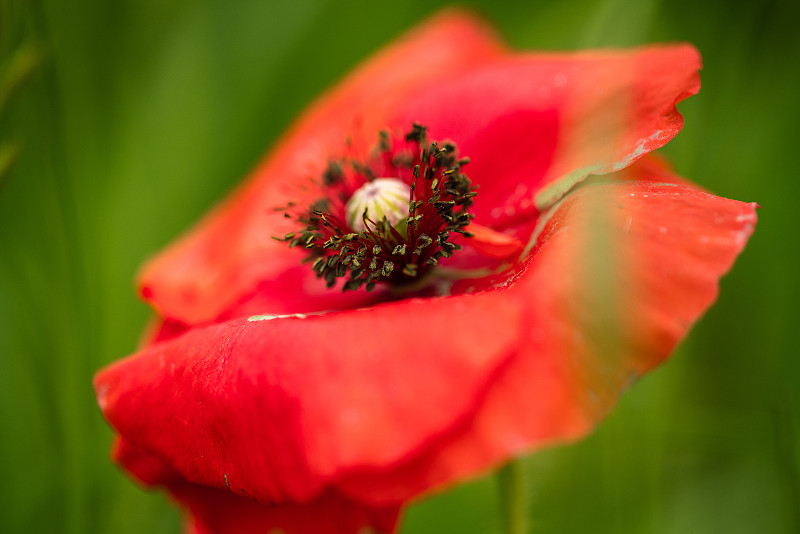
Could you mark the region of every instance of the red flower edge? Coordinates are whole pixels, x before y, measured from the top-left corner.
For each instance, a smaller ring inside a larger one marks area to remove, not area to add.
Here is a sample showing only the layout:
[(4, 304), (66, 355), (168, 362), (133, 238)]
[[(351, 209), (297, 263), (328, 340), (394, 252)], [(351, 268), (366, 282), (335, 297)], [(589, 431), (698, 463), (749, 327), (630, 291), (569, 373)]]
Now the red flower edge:
[[(190, 511), (195, 532), (244, 532), (272, 527), (300, 533), (320, 530), (307, 519), (343, 513), (343, 534), (367, 525), (391, 532), (400, 506), (415, 496), (485, 470), (515, 454), (584, 435), (611, 408), (617, 397), (633, 380), (663, 360), (716, 295), (718, 280), (742, 249), (755, 223), (755, 206), (708, 195), (675, 175), (651, 158), (620, 170), (676, 134), (682, 123), (674, 103), (697, 90), (697, 53), (685, 46), (559, 56), (509, 56), (472, 20), (451, 12), (383, 54), (311, 109), (242, 190), (180, 243), (152, 262), (142, 274), (142, 289), (174, 331), (161, 330), (164, 340), (98, 373), (95, 383), (102, 411), (122, 437), (115, 456), (142, 482), (165, 485)], [(403, 300), (357, 310), (384, 297), (307, 291), (298, 297), (297, 287), (309, 287), (307, 272), (296, 269), (298, 256), (263, 239), (282, 227), (263, 212), (289, 194), (275, 178), (283, 171), (323, 164), (347, 132), (371, 131), (376, 124), (402, 124), (411, 116), (426, 121), (437, 135), (456, 137), (475, 162), (470, 170), (491, 207), (478, 214), (479, 223), (521, 239), (524, 252), (499, 277), (456, 281), (448, 288), (453, 297)], [(388, 83), (383, 107), (360, 101), (372, 95), (364, 83), (388, 72), (407, 79), (396, 93)], [(406, 54), (435, 46), (447, 60), (414, 68)], [(297, 313), (325, 309), (342, 310), (322, 315), (241, 319), (247, 313)], [(434, 65), (454, 69), (445, 83), (427, 84)], [(467, 37), (472, 63), (452, 46), (452, 33)], [(512, 78), (531, 91), (498, 97)], [(606, 178), (591, 178), (564, 197), (564, 192), (588, 174), (618, 171)], [(468, 105), (462, 116), (444, 104), (455, 101)], [(513, 146), (506, 160), (494, 156), (502, 146)], [(531, 80), (545, 77), (553, 82), (537, 88)], [(592, 140), (598, 131), (609, 134), (599, 144)], [(550, 107), (528, 97), (533, 89)], [(567, 87), (556, 99), (548, 100), (559, 87)]]

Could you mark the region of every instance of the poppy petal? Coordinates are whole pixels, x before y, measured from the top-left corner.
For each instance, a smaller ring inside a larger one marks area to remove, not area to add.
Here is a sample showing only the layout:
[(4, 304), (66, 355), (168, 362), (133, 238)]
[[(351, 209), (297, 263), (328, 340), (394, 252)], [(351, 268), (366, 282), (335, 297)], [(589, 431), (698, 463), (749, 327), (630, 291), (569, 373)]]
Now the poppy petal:
[(649, 152), (664, 145), (676, 135), (683, 125), (683, 119), (675, 107), (676, 103), (699, 91), (699, 53), (690, 45), (661, 45), (635, 49), (564, 53), (507, 55), (445, 80), (400, 108), (394, 120), (401, 125), (413, 120), (427, 125), (433, 138), (450, 138), (457, 142), (460, 151), (472, 159), (466, 170), (480, 193), (473, 210), (480, 224), (500, 228), (521, 217), (528, 217), (549, 206), (587, 175), (619, 170)]
[(276, 532), (292, 534), (362, 534), (366, 532), (377, 534), (389, 534), (394, 532), (399, 512), (397, 506), (378, 510), (369, 508), (338, 495), (326, 495), (308, 503), (273, 506), (258, 504), (249, 499), (239, 497), (225, 491), (182, 482), (170, 486), (170, 492), (188, 511), (188, 534), (262, 534)]
[(480, 253), (493, 258), (503, 259), (508, 258), (520, 251), (522, 245), (518, 239), (495, 231), (489, 228), (472, 222), (467, 229), (472, 236), (469, 241), (470, 246)]
[(342, 469), (363, 465), (377, 466), (395, 463), (474, 411), (479, 394), (499, 368), (517, 349), (517, 339), (524, 323), (519, 302), (498, 292), (471, 297), (408, 300), (368, 309), (306, 317), (254, 317), (191, 330), (172, 340), (153, 344), (140, 353), (100, 371), (94, 380), (99, 403), (106, 418), (124, 438), (170, 466), (188, 481), (245, 494), (263, 503), (304, 502), (318, 497)]
[(235, 495), (230, 487), (222, 490), (189, 483), (166, 464), (124, 438), (118, 438), (112, 450), (112, 457), (141, 482), (148, 486), (164, 485), (187, 512), (187, 532), (198, 534), (262, 534), (273, 529), (292, 534), (317, 534), (321, 532), (336, 534), (390, 533), (394, 531), (400, 511), (396, 505), (380, 508), (370, 507), (334, 492), (330, 492), (312, 501), (279, 506), (259, 504), (247, 495)]
[(756, 205), (715, 197), (669, 173), (658, 163), (643, 159), (613, 181), (590, 180), (553, 209), (532, 250), (528, 270), (507, 292), (525, 297), (534, 314), (519, 352), (494, 380), (474, 417), (402, 463), (382, 469), (357, 469), (340, 478), (339, 489), (372, 503), (393, 502), (453, 480), (460, 480), (524, 452), (583, 436), (610, 411), (619, 395), (639, 377), (663, 361), (717, 296), (719, 278), (728, 271), (754, 229)]
[[(248, 181), (190, 232), (147, 264), (139, 276), (140, 293), (163, 317), (191, 325), (214, 321), (226, 310), (252, 294), (260, 283), (262, 293), (271, 293), (278, 287), (274, 281), (305, 258), (301, 251), (289, 248), (271, 238), (295, 230), (292, 223), (275, 210), (290, 201), (307, 201), (299, 187), (311, 177), (320, 175), (329, 158), (338, 154), (348, 136), (359, 131), (374, 135), (387, 124), (388, 114), (421, 90), (501, 54), (502, 48), (492, 31), (475, 18), (457, 11), (447, 11), (412, 31), (365, 63), (308, 109), (289, 132), (255, 170)], [(315, 300), (320, 291), (293, 294), (290, 301), (302, 310), (325, 309)], [(286, 305), (272, 301), (262, 303), (262, 313), (280, 313)], [(321, 284), (308, 269), (304, 285)]]

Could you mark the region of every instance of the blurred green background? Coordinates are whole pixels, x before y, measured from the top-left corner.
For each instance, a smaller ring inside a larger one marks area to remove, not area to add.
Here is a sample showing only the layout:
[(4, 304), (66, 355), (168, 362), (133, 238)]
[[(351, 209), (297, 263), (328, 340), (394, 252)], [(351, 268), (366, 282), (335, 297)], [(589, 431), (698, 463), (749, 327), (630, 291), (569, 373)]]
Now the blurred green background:
[[(131, 533), (179, 533), (179, 515), (160, 494), (141, 491), (107, 460), (111, 434), (97, 410), (90, 380), (95, 369), (132, 351), (150, 312), (135, 297), (132, 280), (139, 264), (193, 222), (238, 181), (308, 102), (372, 51), (444, 4), (433, 0), (356, 3), (329, 1), (79, 0), (0, 0), (0, 169), (20, 151), (0, 187), (0, 532)], [(528, 459), (531, 533), (800, 533), (800, 352), (797, 347), (800, 258), (798, 152), (800, 140), (800, 1), (780, 0), (733, 5), (728, 1), (551, 0), (502, 2), (472, 2), (517, 48), (566, 49), (677, 40), (695, 43), (705, 61), (702, 93), (681, 105), (686, 128), (665, 150), (680, 173), (722, 196), (761, 203), (758, 229), (732, 272), (723, 280), (720, 300), (695, 328), (669, 363), (635, 386), (593, 436), (578, 444), (540, 453)], [(485, 478), (414, 505), (407, 514), (402, 534), (455, 532), (489, 534), (498, 530), (495, 480)]]

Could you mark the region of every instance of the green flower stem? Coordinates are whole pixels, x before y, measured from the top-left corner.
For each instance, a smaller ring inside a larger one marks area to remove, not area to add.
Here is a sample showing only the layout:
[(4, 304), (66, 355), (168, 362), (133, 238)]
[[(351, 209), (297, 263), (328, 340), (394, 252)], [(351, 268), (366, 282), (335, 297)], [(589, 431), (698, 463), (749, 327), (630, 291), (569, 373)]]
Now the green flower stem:
[(527, 534), (528, 530), (527, 513), (527, 501), (524, 466), (520, 460), (514, 459), (509, 462), (499, 469), (497, 473), (497, 481), (499, 489), (499, 504), (502, 522), (503, 534)]

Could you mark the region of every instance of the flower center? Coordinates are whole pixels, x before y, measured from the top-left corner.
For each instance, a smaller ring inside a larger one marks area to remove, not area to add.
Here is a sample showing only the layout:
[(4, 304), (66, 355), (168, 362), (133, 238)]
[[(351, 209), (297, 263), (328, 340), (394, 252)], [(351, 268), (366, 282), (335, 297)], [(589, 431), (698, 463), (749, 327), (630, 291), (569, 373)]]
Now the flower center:
[(340, 277), (345, 279), (342, 290), (355, 290), (362, 286), (371, 291), (378, 282), (396, 285), (413, 283), (436, 266), (441, 258), (448, 258), (461, 246), (449, 240), (454, 233), (471, 236), (465, 229), (473, 217), (467, 212), (476, 194), (469, 179), (461, 170), (469, 158), (458, 158), (456, 147), (452, 142), (427, 142), (425, 127), (415, 124), (412, 130), (401, 139), (393, 139), (387, 132), (381, 132), (377, 148), (365, 159), (347, 159), (331, 161), (321, 177), (321, 197), (310, 206), (298, 209), (293, 204), (284, 208), (286, 217), (295, 219), (306, 227), (302, 231), (276, 239), (308, 249), (312, 269), (332, 288)]
[(347, 222), (352, 229), (358, 232), (366, 231), (365, 219), (380, 220), (384, 218), (393, 226), (408, 216), (411, 188), (403, 181), (393, 178), (377, 178), (371, 181), (367, 182), (353, 193), (345, 208)]

